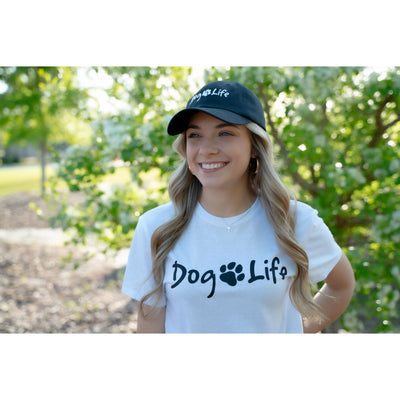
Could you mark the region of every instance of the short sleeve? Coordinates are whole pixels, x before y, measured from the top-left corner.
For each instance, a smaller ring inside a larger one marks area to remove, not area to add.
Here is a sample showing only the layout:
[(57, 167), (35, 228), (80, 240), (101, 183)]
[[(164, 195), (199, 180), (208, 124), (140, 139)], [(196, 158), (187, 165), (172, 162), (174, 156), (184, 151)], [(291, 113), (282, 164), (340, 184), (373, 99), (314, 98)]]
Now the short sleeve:
[(328, 227), (318, 215), (318, 211), (303, 203), (298, 203), (297, 215), (296, 236), (300, 244), (307, 253), (309, 260), (309, 279), (312, 284), (322, 281), (326, 278), (342, 256), (342, 250), (336, 242)]
[[(154, 280), (152, 274), (151, 237), (154, 230), (150, 227), (145, 218), (141, 217), (138, 222), (132, 241), (122, 286), (122, 292), (132, 298), (136, 300), (140, 301), (142, 297), (154, 289)], [(165, 298), (164, 295), (159, 306), (165, 306)], [(149, 305), (153, 305), (151, 298), (144, 303)]]

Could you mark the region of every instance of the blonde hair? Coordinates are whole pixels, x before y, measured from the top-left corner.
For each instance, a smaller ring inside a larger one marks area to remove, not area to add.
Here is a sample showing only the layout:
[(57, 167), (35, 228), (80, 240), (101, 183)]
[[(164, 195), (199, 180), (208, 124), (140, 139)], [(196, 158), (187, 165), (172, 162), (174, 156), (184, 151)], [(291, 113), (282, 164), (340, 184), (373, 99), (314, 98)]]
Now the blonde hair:
[[(264, 129), (252, 122), (246, 125), (250, 132), (253, 153), (258, 162), (257, 174), (249, 167), (249, 177), (252, 188), (258, 195), (267, 216), (273, 228), (278, 245), (295, 263), (297, 267), (297, 274), (290, 288), (290, 298), (302, 316), (311, 319), (326, 320), (321, 308), (313, 300), (309, 280), (307, 255), (303, 248), (298, 244), (295, 235), (295, 210), (290, 208), (291, 198), (287, 189), (282, 182), (275, 168), (273, 153), (273, 145), (269, 136)], [(175, 217), (157, 228), (154, 232), (151, 239), (152, 265), (152, 273), (155, 284), (154, 289), (143, 297), (139, 304), (139, 312), (145, 317), (151, 314), (162, 298), (165, 263), (167, 257), (189, 224), (200, 196), (202, 188), (197, 178), (190, 173), (186, 159), (186, 137), (183, 132), (174, 142), (174, 149), (183, 157), (184, 161), (171, 177), (169, 188), (169, 195), (175, 209)], [(148, 314), (144, 315), (142, 304), (153, 297), (153, 305)]]

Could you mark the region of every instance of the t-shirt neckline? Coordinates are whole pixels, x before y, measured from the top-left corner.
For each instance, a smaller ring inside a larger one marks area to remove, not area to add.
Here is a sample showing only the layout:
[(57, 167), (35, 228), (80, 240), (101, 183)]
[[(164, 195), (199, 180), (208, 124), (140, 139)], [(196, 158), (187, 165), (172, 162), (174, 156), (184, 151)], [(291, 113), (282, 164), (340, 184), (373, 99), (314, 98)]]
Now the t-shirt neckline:
[(229, 217), (219, 217), (209, 213), (198, 201), (195, 213), (204, 220), (216, 226), (225, 228), (238, 226), (246, 222), (253, 217), (254, 214), (260, 203), (258, 196), (253, 204), (246, 210), (242, 213), (235, 216)]

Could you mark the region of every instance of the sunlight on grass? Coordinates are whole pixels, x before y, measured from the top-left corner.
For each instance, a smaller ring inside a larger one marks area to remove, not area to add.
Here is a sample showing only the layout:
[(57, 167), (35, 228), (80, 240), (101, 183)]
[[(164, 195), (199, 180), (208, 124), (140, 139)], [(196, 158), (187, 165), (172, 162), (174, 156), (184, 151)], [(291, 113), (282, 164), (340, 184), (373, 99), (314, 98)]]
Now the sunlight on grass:
[[(0, 196), (18, 192), (33, 191), (40, 193), (41, 171), (40, 166), (36, 165), (18, 166), (4, 167), (0, 167)], [(46, 170), (47, 177), (53, 176), (53, 168), (47, 165)]]
[[(14, 193), (32, 191), (33, 191), (40, 195), (41, 170), (39, 165), (16, 165), (18, 166), (4, 167), (0, 167), (0, 196)], [(110, 174), (104, 177), (103, 182), (109, 184), (123, 184), (131, 182), (131, 177), (129, 167), (118, 167), (114, 174)], [(160, 178), (158, 170), (154, 169), (146, 173), (141, 173), (140, 176), (144, 181), (146, 186), (151, 186), (156, 185)], [(55, 175), (54, 167), (50, 166), (46, 166), (46, 174), (47, 178)], [(67, 186), (62, 182), (58, 182), (62, 187)]]

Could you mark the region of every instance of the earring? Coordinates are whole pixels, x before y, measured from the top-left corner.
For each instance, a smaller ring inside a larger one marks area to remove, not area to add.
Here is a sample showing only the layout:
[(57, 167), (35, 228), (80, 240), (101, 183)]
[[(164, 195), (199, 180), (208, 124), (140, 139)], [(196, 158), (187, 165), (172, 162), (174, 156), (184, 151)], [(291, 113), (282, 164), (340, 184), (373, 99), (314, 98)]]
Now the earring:
[(258, 173), (259, 169), (259, 162), (257, 158), (255, 157), (250, 159), (250, 170), (255, 176)]

